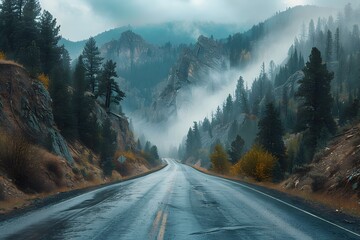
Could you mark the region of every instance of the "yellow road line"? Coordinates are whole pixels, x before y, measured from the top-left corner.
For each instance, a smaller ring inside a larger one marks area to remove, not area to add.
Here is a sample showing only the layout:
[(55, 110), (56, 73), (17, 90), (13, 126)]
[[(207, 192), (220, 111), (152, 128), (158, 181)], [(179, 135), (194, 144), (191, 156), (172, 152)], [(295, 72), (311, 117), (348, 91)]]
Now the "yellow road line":
[(153, 239), (155, 238), (158, 227), (163, 215), (163, 211), (161, 210), (160, 209), (157, 213), (157, 214), (153, 222), (150, 234), (148, 235), (150, 235), (149, 239)]
[(159, 232), (157, 239), (158, 240), (163, 240), (164, 238), (166, 226), (167, 221), (168, 213), (164, 213), (163, 216), (162, 221)]

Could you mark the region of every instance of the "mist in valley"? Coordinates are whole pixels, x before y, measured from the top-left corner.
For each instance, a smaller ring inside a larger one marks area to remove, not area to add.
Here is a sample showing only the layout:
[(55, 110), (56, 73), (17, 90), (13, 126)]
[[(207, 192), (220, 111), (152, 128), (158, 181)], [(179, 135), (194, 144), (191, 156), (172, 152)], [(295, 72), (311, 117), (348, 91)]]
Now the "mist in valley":
[(187, 132), (194, 122), (202, 121), (206, 116), (209, 120), (215, 112), (218, 106), (222, 107), (228, 95), (234, 96), (235, 87), (240, 76), (244, 78), (247, 88), (250, 89), (254, 79), (259, 77), (263, 62), (265, 65), (265, 72), (270, 73), (269, 65), (272, 60), (276, 66), (281, 66), (287, 60), (288, 56), (289, 48), (293, 45), (295, 38), (301, 39), (301, 32), (303, 24), (307, 24), (313, 17), (317, 16), (326, 18), (337, 11), (333, 9), (323, 9), (317, 13), (313, 12), (306, 13), (294, 19), (290, 22), (284, 23), (282, 28), (272, 31), (253, 46), (252, 58), (251, 63), (244, 68), (238, 68), (230, 67), (230, 63), (227, 61), (225, 70), (219, 71), (212, 70), (195, 84), (188, 86), (186, 90), (179, 93), (176, 98), (177, 113), (173, 115), (169, 115), (165, 121), (157, 122), (152, 122), (145, 119), (137, 114), (127, 113), (132, 122), (137, 137), (144, 138), (154, 143), (156, 143), (162, 155), (173, 155), (179, 144), (183, 143)]

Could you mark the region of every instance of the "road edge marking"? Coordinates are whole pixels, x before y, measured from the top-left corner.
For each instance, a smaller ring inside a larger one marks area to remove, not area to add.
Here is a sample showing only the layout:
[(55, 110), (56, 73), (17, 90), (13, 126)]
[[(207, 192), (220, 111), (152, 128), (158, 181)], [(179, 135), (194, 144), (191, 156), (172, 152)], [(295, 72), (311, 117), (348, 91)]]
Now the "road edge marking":
[(215, 176), (210, 174), (204, 173), (203, 172), (193, 168), (192, 166), (191, 169), (193, 169), (205, 175), (211, 176), (211, 177), (220, 179), (221, 180), (228, 182), (233, 183), (253, 191), (257, 193), (261, 194), (267, 197), (277, 201), (283, 204), (302, 212), (315, 218), (334, 226), (345, 231), (358, 237), (360, 237), (360, 234), (350, 230), (337, 224), (323, 218), (307, 211), (293, 205), (282, 200), (272, 196), (268, 194), (256, 189), (241, 183), (224, 178), (218, 177), (220, 176)]

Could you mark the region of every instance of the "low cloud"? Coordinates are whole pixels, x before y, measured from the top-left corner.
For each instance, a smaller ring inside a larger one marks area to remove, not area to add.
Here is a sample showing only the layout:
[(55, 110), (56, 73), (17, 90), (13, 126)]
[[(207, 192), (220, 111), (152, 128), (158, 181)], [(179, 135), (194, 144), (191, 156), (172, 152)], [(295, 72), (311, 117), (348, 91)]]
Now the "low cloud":
[(129, 25), (141, 25), (168, 22), (171, 21), (206, 21), (220, 23), (234, 23), (244, 26), (250, 26), (264, 20), (273, 15), (275, 12), (284, 10), (288, 7), (292, 7), (301, 4), (310, 4), (331, 7), (343, 7), (347, 2), (351, 2), (354, 6), (358, 5), (358, 0), (338, 1), (340, 0), (274, 0), (270, 1), (260, 0), (213, 0), (209, 1), (203, 0), (151, 0), (153, 1), (141, 0), (122, 1), (114, 0), (76, 0), (78, 1), (68, 0), (57, 1), (51, 0), (40, 0), (43, 7), (48, 10), (58, 19), (58, 23), (62, 26), (61, 31), (64, 37), (74, 40), (84, 39), (114, 27)]

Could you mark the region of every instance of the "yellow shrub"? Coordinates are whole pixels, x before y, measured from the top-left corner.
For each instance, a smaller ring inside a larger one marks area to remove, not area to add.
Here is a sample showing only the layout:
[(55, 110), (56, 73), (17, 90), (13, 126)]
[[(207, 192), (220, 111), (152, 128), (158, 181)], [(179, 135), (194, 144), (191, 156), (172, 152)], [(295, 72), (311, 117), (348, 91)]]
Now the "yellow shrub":
[(38, 77), (38, 79), (44, 86), (48, 91), (49, 85), (49, 77), (43, 73), (41, 73)]
[(216, 145), (213, 152), (210, 156), (210, 158), (212, 165), (212, 170), (216, 172), (221, 174), (225, 174), (229, 172), (230, 166), (230, 162), (229, 162), (227, 154), (222, 146), (223, 145), (217, 144), (219, 145)]
[(6, 56), (4, 52), (0, 51), (0, 60), (6, 60)]
[(242, 174), (247, 176), (252, 177), (259, 181), (267, 180), (272, 178), (274, 169), (277, 159), (271, 154), (264, 150), (258, 146), (253, 146), (252, 149), (243, 156), (238, 163), (234, 165), (231, 169), (231, 173), (234, 175), (240, 175)]

